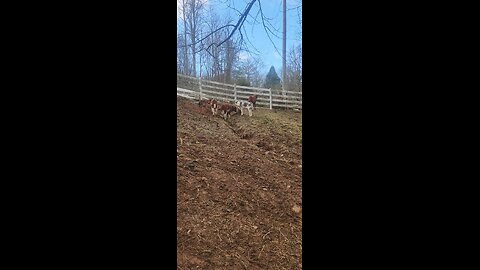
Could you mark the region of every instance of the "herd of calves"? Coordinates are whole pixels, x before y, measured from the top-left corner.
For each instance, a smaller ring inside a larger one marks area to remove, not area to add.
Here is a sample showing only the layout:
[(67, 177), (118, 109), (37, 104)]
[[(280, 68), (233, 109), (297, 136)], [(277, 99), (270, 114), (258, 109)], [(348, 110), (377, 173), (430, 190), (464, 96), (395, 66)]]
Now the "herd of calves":
[(248, 98), (248, 101), (236, 101), (235, 104), (221, 103), (216, 100), (217, 99), (202, 100), (199, 102), (199, 106), (203, 106), (211, 108), (212, 114), (215, 115), (217, 114), (218, 110), (220, 110), (224, 119), (227, 120), (232, 114), (236, 113), (240, 110), (242, 116), (244, 114), (244, 110), (247, 109), (250, 117), (252, 116), (252, 111), (256, 109), (256, 105), (257, 95), (253, 95)]

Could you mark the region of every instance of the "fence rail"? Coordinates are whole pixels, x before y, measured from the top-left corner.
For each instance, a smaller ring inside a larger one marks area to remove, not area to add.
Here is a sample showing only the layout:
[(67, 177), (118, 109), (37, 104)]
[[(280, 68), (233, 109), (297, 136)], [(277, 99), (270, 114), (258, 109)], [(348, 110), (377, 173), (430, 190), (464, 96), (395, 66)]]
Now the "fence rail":
[(257, 107), (266, 107), (271, 109), (275, 108), (302, 109), (302, 92), (288, 91), (284, 91), (283, 94), (272, 94), (281, 91), (272, 91), (271, 89), (252, 87), (241, 86), (205, 80), (177, 73), (177, 95), (180, 96), (196, 100), (214, 98), (223, 102), (234, 102), (239, 99), (243, 100), (247, 100), (249, 96), (254, 94), (257, 95)]

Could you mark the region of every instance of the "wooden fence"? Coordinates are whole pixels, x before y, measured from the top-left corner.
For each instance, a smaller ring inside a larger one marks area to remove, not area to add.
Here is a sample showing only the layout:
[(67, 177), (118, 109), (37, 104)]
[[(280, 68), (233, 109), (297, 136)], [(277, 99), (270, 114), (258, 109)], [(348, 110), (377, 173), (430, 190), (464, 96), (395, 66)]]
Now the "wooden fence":
[(270, 109), (277, 108), (295, 109), (300, 110), (302, 109), (302, 92), (286, 91), (282, 94), (281, 90), (274, 90), (263, 88), (250, 87), (227, 84), (205, 80), (180, 74), (177, 74), (177, 95), (196, 100), (214, 98), (223, 102), (234, 102), (237, 100), (248, 100), (249, 96), (254, 94), (257, 95), (257, 100), (256, 105), (259, 107), (266, 107)]

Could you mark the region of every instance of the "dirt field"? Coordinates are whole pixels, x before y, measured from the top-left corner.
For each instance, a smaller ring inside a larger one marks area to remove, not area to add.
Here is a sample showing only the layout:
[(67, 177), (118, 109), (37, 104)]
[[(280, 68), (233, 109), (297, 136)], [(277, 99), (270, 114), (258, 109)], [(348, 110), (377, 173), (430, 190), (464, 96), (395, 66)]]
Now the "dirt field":
[(302, 158), (301, 154), (302, 144), (301, 134), (302, 124), (301, 113), (292, 111), (274, 111), (258, 108), (252, 117), (234, 115), (226, 122), (219, 116), (213, 116), (208, 109), (200, 107), (193, 101), (178, 97), (177, 102), (177, 269), (302, 269)]

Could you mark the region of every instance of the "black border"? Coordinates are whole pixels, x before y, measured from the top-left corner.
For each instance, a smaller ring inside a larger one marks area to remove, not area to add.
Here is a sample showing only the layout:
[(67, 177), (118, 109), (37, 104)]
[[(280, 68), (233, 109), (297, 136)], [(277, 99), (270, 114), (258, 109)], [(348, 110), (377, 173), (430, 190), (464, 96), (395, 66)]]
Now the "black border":
[[(473, 15), (470, 7), (429, 3), (320, 3), (315, 7), (303, 2), (303, 53), (305, 57), (303, 64), (304, 88), (303, 99), (303, 159), (303, 193), (304, 265), (317, 266), (320, 260), (322, 265), (410, 265), (414, 263), (450, 263), (457, 254), (452, 245), (454, 222), (458, 217), (448, 205), (452, 202), (452, 190), (464, 189), (445, 179), (456, 179), (466, 166), (458, 163), (471, 163), (456, 149), (472, 146), (471, 128), (467, 124), (470, 117), (463, 107), (475, 106), (467, 100), (474, 97), (457, 89), (469, 89), (465, 84), (472, 73), (470, 62), (475, 49), (471, 37)], [(442, 241), (438, 238), (441, 233), (448, 240)]]
[(165, 3), (63, 3), (55, 6), (44, 4), (13, 6), (8, 10), (12, 15), (10, 22), (15, 27), (9, 40), (11, 59), (10, 72), (17, 74), (9, 102), (14, 108), (15, 128), (10, 129), (15, 160), (21, 164), (20, 169), (13, 169), (22, 181), (11, 181), (13, 186), (9, 189), (17, 201), (18, 213), (22, 213), (28, 227), (19, 233), (25, 246), (18, 249), (49, 265), (96, 265), (171, 268), (168, 264), (176, 264), (176, 221), (176, 211), (175, 106), (173, 63), (176, 59), (172, 53), (175, 41), (174, 22), (174, 4), (172, 0), (170, 6)]

